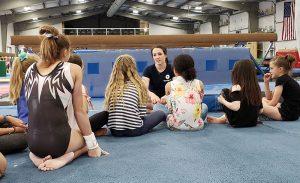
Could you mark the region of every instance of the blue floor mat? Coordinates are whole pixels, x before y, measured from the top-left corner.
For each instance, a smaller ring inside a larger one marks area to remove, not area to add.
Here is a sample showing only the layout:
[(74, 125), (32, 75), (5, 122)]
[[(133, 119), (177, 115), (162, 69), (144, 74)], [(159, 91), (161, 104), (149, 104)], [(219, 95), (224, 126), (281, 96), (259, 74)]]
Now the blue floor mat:
[[(140, 137), (120, 138), (109, 136), (97, 138), (102, 148), (110, 152), (109, 156), (96, 159), (91, 159), (85, 155), (80, 157), (68, 165), (58, 170), (50, 172), (42, 172), (35, 168), (28, 157), (28, 149), (24, 152), (5, 156), (9, 164), (6, 174), (0, 181), (2, 183), (25, 183), (46, 182), (73, 183), (90, 182), (94, 183), (103, 182), (145, 183), (150, 182), (211, 182), (215, 183), (228, 182), (238, 183), (243, 182), (299, 182), (300, 176), (300, 120), (293, 122), (265, 122), (255, 127), (234, 129), (227, 125), (210, 124), (206, 124), (204, 130), (195, 132), (176, 132), (167, 130), (164, 124), (159, 125), (150, 133)], [(92, 99), (97, 110), (91, 111), (90, 115), (102, 110), (103, 99)], [(13, 107), (2, 108), (0, 110), (0, 114), (8, 114), (16, 109)], [(210, 113), (210, 115), (217, 116), (223, 115), (221, 113)]]
[[(61, 169), (51, 172), (41, 172), (31, 163), (28, 157), (28, 152), (21, 153), (7, 156), (9, 165), (6, 175), (0, 182), (60, 182), (64, 183), (71, 182), (175, 182), (288, 182), (297, 182), (300, 177), (300, 147), (299, 134), (288, 133), (283, 130), (271, 127), (267, 125), (260, 125), (256, 127), (235, 129), (226, 125), (208, 124), (203, 131), (193, 132), (175, 132), (165, 129), (161, 126), (157, 128), (152, 132), (143, 136), (128, 138), (118, 138), (110, 136), (99, 138), (98, 139), (102, 147), (110, 152), (110, 156), (94, 159), (83, 156)], [(282, 123), (287, 127), (292, 124), (294, 128), (300, 129), (300, 121), (292, 123)]]

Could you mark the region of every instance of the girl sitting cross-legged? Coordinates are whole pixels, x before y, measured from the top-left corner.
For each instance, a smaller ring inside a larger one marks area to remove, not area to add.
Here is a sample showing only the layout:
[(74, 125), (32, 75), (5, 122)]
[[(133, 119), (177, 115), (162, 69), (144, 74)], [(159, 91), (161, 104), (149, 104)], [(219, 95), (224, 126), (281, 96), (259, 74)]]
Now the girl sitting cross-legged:
[(218, 118), (216, 117), (208, 116), (207, 121), (211, 123), (229, 123), (233, 127), (249, 127), (256, 126), (258, 121), (258, 114), (262, 112), (261, 91), (258, 82), (256, 74), (256, 70), (254, 65), (251, 61), (247, 60), (242, 60), (237, 62), (236, 62), (232, 71), (232, 83), (233, 85), (231, 89), (223, 89), (221, 94), (218, 98), (219, 103), (222, 105), (225, 115)]
[(117, 58), (113, 68), (109, 82), (106, 89), (105, 98), (105, 107), (108, 112), (108, 118), (107, 116), (107, 112), (105, 111), (98, 113), (90, 117), (91, 124), (98, 124), (98, 128), (100, 128), (106, 124), (110, 130), (113, 136), (139, 136), (147, 133), (161, 122), (166, 120), (166, 116), (164, 112), (160, 111), (156, 111), (146, 115), (146, 105), (149, 99), (147, 89), (142, 79), (139, 75), (136, 67), (136, 63), (133, 57), (129, 55), (122, 55)]
[(173, 78), (173, 81), (169, 82), (166, 86), (166, 93), (167, 95), (162, 98), (166, 98), (168, 108), (170, 109), (170, 113), (167, 118), (167, 124), (170, 129), (175, 130), (198, 130), (204, 128), (204, 121), (206, 117), (208, 109), (206, 105), (202, 101), (204, 94), (204, 88), (203, 84), (200, 80), (196, 79), (196, 71), (194, 67), (194, 62), (193, 58), (189, 55), (179, 55), (174, 59), (173, 66), (173, 70), (176, 77)]
[[(263, 103), (263, 114), (268, 117), (274, 120), (293, 121), (298, 120), (300, 113), (300, 87), (298, 83), (294, 79), (289, 76), (289, 73), (295, 60), (292, 56), (286, 56), (284, 57), (277, 57), (270, 62), (270, 73), (265, 74), (264, 78), (265, 88), (266, 97), (262, 99)], [(270, 90), (269, 83), (271, 78), (276, 79), (275, 88), (273, 94)], [(281, 97), (283, 98), (283, 103), (278, 103)]]

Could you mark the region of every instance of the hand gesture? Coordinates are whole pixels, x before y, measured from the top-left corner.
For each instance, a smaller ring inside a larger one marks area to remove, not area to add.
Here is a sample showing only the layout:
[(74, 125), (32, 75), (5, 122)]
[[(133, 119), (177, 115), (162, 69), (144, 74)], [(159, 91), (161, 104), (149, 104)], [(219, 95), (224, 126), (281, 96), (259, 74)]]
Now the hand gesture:
[(221, 94), (218, 98), (218, 102), (222, 104), (224, 103), (225, 99)]
[(272, 75), (271, 73), (266, 73), (264, 76), (264, 81), (265, 83), (269, 83)]
[(25, 133), (26, 132), (26, 128), (18, 127), (14, 127), (15, 131), (15, 133)]
[(167, 105), (167, 98), (166, 97), (162, 97), (160, 101), (160, 103), (165, 105), (166, 103)]
[(160, 102), (160, 98), (155, 94), (151, 92), (150, 95), (151, 100), (153, 104), (159, 103)]
[(17, 127), (24, 128), (22, 129), (27, 129), (27, 127), (23, 122), (23, 121), (17, 118), (10, 116), (8, 116), (6, 117), (8, 121), (12, 124), (12, 126)]

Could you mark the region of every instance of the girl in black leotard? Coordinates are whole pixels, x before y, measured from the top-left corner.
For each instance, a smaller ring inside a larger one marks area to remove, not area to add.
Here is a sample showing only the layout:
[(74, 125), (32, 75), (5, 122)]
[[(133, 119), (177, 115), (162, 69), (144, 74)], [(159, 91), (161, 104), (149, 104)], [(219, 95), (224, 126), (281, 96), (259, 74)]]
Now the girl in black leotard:
[(261, 91), (258, 82), (256, 74), (256, 70), (254, 65), (251, 61), (247, 60), (243, 60), (236, 62), (232, 71), (232, 83), (233, 85), (231, 89), (223, 89), (221, 94), (218, 98), (219, 103), (221, 104), (225, 113), (222, 117), (218, 118), (212, 116), (208, 116), (207, 121), (211, 123), (229, 123), (233, 127), (249, 127), (256, 126), (258, 120), (258, 116), (262, 111)]
[[(29, 112), (28, 143), (30, 151), (30, 158), (37, 167), (44, 171), (57, 169), (65, 165), (82, 154), (87, 152), (90, 157), (98, 157), (102, 154), (108, 154), (99, 148), (97, 141), (91, 129), (86, 112), (82, 109), (82, 93), (81, 89), (82, 81), (82, 73), (80, 67), (66, 62), (69, 58), (70, 54), (70, 45), (69, 41), (65, 36), (60, 34), (55, 27), (45, 26), (41, 28), (40, 33), (44, 38), (41, 43), (40, 51), (42, 56), (41, 61), (33, 65), (27, 70), (25, 78), (25, 93), (28, 105)], [(78, 124), (80, 131), (70, 128), (70, 120), (76, 120)]]
[[(266, 97), (262, 99), (263, 103), (263, 114), (270, 118), (274, 120), (281, 121), (294, 121), (299, 119), (300, 113), (300, 86), (298, 82), (291, 78), (289, 74), (293, 67), (295, 61), (294, 57), (288, 55), (284, 57), (275, 57), (270, 63), (270, 73), (265, 74), (264, 79)], [(271, 78), (276, 79), (274, 92), (271, 93), (269, 83)], [(279, 102), (282, 97), (283, 102)]]

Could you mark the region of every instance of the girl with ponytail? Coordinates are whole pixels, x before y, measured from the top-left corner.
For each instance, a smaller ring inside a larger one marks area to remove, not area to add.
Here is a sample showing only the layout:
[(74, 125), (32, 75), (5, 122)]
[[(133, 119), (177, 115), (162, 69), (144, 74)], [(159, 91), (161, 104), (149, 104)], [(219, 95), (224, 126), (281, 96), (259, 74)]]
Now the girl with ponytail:
[(204, 128), (204, 121), (206, 117), (208, 110), (206, 104), (202, 103), (202, 101), (204, 94), (204, 88), (203, 84), (200, 80), (196, 79), (196, 71), (194, 67), (194, 62), (193, 58), (189, 55), (180, 55), (175, 58), (173, 65), (173, 71), (176, 77), (174, 77), (172, 81), (166, 84), (165, 92), (167, 96), (163, 97), (164, 101), (167, 101), (167, 105), (170, 111), (170, 113), (167, 118), (167, 124), (170, 129), (175, 130), (198, 130)]
[(28, 56), (26, 52), (21, 52), (15, 59), (13, 63), (12, 71), (12, 75), (10, 79), (10, 85), (9, 96), (12, 103), (17, 105), (18, 118), (21, 119), (26, 125), (28, 122), (28, 109), (25, 97), (24, 86), (23, 82), (25, 74), (27, 70), (32, 64), (36, 62), (36, 59), (32, 56)]
[[(270, 63), (270, 73), (265, 74), (264, 78), (265, 88), (266, 97), (262, 99), (263, 103), (263, 114), (266, 116), (275, 120), (294, 121), (298, 119), (300, 114), (300, 87), (297, 81), (291, 78), (289, 74), (293, 67), (294, 61), (295, 61), (294, 57), (288, 55), (284, 57), (277, 57), (273, 59)], [(274, 92), (270, 91), (269, 83), (271, 78), (276, 79)], [(283, 103), (278, 103), (281, 97), (283, 98)]]
[[(87, 113), (82, 106), (82, 69), (77, 65), (66, 62), (70, 59), (70, 41), (66, 36), (59, 33), (57, 29), (51, 26), (43, 26), (39, 32), (43, 37), (40, 47), (41, 60), (29, 67), (26, 73), (24, 82), (25, 86), (25, 94), (27, 101), (29, 113), (28, 119), (29, 121), (27, 140), (30, 152), (29, 156), (35, 166), (44, 171), (48, 171), (58, 169), (69, 163), (81, 155), (86, 153), (91, 157), (96, 157), (109, 154), (100, 148), (96, 138), (91, 129)], [(76, 124), (79, 128), (74, 128), (69, 124)]]

